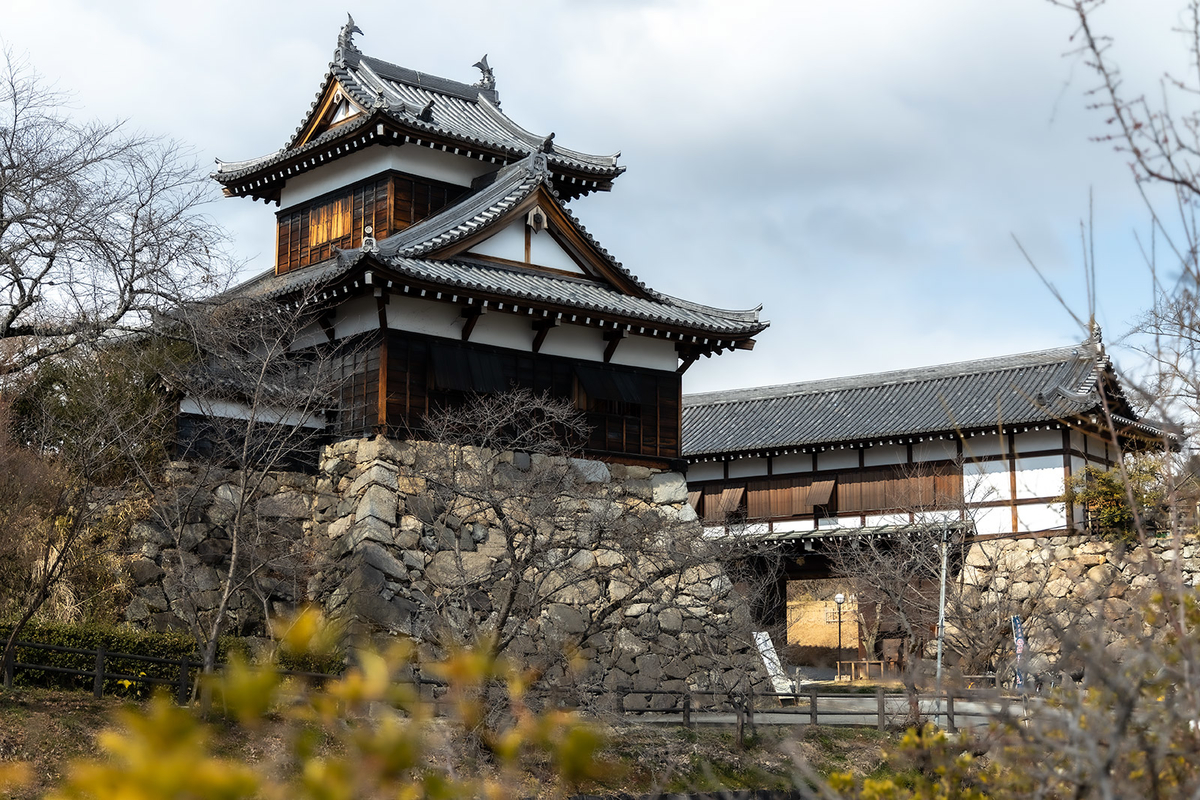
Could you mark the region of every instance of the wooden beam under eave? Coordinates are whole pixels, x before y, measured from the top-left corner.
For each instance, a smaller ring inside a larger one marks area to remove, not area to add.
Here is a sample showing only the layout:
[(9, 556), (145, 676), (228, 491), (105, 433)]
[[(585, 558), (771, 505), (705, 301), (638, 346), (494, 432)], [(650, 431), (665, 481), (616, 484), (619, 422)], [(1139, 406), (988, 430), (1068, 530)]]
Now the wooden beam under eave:
[(610, 331), (604, 334), (604, 339), (609, 342), (604, 353), (604, 363), (609, 363), (618, 345), (629, 333), (624, 329)]
[(532, 323), (532, 327), (536, 334), (533, 341), (532, 348), (532, 353), (538, 353), (550, 329), (560, 326), (560, 320), (556, 318), (538, 320)]
[(464, 308), (460, 315), (466, 319), (462, 330), (461, 339), (465, 342), (469, 341), (474, 328), (480, 317), (487, 312), (487, 307), (477, 307)]
[(698, 359), (700, 354), (693, 354), (683, 358), (682, 362), (676, 371), (676, 374), (683, 375)]
[(734, 342), (734, 348), (742, 350), (753, 350), (756, 342), (753, 338), (742, 340)]

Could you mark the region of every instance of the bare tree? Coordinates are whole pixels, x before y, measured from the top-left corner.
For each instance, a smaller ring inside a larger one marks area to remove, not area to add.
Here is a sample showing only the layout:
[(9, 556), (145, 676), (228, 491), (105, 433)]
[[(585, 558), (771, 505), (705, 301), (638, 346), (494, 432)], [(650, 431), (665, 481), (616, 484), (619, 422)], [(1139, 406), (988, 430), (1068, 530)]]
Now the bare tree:
[(177, 142), (129, 132), (122, 123), (78, 122), (67, 110), (68, 97), (53, 88), (24, 61), (6, 49), (0, 76), (0, 344), (0, 375), (17, 373), (82, 343), (95, 342), (110, 333), (144, 326), (147, 314), (171, 307), (180, 299), (213, 292), (227, 280), (232, 265), (223, 248), (223, 231), (199, 211), (212, 192), (189, 152)]
[(171, 612), (185, 623), (196, 640), (206, 673), (215, 669), (219, 636), (256, 615), (247, 606), (246, 595), (259, 598), (264, 624), (277, 612), (269, 602), (280, 582), (296, 581), (311, 557), (305, 553), (300, 520), (311, 515), (311, 478), (288, 471), (313, 462), (326, 436), (327, 412), (336, 406), (340, 379), (339, 365), (349, 348), (298, 347), (299, 338), (312, 321), (309, 303), (279, 304), (272, 301), (231, 300), (186, 306), (164, 325), (165, 334), (187, 345), (182, 358), (164, 366), (164, 380), (188, 413), (180, 416), (178, 450), (183, 461), (173, 463), (166, 480), (153, 462), (137, 462), (141, 479), (158, 490), (152, 521), (162, 533), (161, 566)]

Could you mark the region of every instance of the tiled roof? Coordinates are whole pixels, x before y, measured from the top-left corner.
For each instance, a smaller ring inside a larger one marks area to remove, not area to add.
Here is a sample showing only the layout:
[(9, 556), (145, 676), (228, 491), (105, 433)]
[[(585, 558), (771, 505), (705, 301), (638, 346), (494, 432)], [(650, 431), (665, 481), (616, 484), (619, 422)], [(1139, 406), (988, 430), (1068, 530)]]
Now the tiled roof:
[(498, 95), (493, 88), (466, 84), (426, 74), (360, 54), (350, 41), (347, 31), (343, 30), (336, 55), (316, 100), (288, 144), (279, 151), (259, 158), (237, 162), (219, 162), (214, 177), (223, 184), (235, 182), (274, 164), (313, 149), (313, 141), (297, 147), (298, 136), (307, 128), (318, 108), (318, 103), (332, 80), (336, 81), (354, 101), (367, 111), (357, 120), (351, 120), (328, 131), (320, 137), (339, 137), (378, 113), (411, 130), (445, 138), (469, 147), (484, 148), (516, 158), (544, 151), (552, 168), (593, 175), (602, 179), (612, 179), (625, 170), (617, 165), (618, 155), (594, 155), (564, 148), (553, 141), (553, 134), (539, 135), (525, 130), (500, 110)]
[[(758, 311), (724, 310), (676, 300), (663, 295), (661, 299), (630, 296), (595, 281), (554, 275), (533, 269), (510, 268), (465, 259), (437, 260), (393, 256), (379, 259), (383, 266), (399, 280), (407, 278), (459, 290), (463, 296), (473, 292), (510, 298), (534, 305), (558, 305), (577, 310), (581, 318), (587, 315), (633, 325), (632, 333), (652, 333), (652, 328), (683, 329), (728, 343), (757, 334), (769, 324), (758, 320)], [(271, 272), (261, 274), (225, 293), (227, 297), (281, 298), (288, 295), (341, 282), (364, 269), (365, 253), (356, 250), (322, 263), (276, 275)], [(640, 332), (638, 322), (645, 322), (645, 330)]]
[[(1101, 407), (1100, 380), (1113, 371), (1099, 340), (1090, 339), (1078, 345), (1009, 356), (866, 375), (684, 396), (682, 425), (684, 456), (748, 452), (817, 444), (875, 440), (889, 437), (1055, 421), (1094, 411)], [(1123, 397), (1110, 398), (1118, 411), (1134, 417)]]

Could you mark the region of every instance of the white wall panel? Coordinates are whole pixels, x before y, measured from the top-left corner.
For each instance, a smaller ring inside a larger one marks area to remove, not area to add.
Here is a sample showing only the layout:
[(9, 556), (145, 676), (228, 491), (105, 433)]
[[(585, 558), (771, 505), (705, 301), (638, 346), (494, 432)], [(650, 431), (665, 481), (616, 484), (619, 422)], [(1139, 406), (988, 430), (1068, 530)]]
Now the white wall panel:
[(576, 325), (565, 324), (550, 330), (539, 352), (546, 354), (593, 361), (602, 361), (606, 344), (597, 330)]
[(293, 206), (388, 170), (395, 170), (468, 188), (475, 178), (497, 169), (496, 165), (413, 145), (398, 146), (370, 146), (288, 180), (281, 191), (280, 207), (285, 210)]
[(1062, 430), (1043, 430), (1041, 431), (1031, 431), (1019, 433), (1014, 436), (1014, 445), (1017, 454), (1049, 450), (1061, 450), (1063, 446)]
[(1066, 528), (1065, 508), (1063, 504), (1055, 504), (1018, 506), (1018, 532), (1026, 532), (1059, 529)]
[(534, 333), (531, 328), (529, 318), (502, 312), (492, 312), (480, 316), (470, 338), (472, 343), (489, 345), (527, 352), (531, 352)]
[(810, 472), (812, 469), (812, 455), (808, 453), (797, 453), (774, 457), (773, 460), (772, 469), (774, 474), (782, 474), (802, 472)]
[(814, 529), (814, 522), (811, 520), (788, 520), (790, 521), (776, 522), (771, 525), (775, 533), (782, 533), (804, 531), (809, 531)]
[(964, 458), (969, 459), (978, 456), (1002, 455), (1007, 453), (1007, 437), (992, 433), (965, 438), (964, 443)]
[(1071, 448), (1083, 452), (1084, 448), (1084, 434), (1076, 430), (1072, 430), (1070, 433)]
[(914, 522), (929, 525), (950, 525), (960, 523), (960, 514), (958, 510), (930, 510), (928, 511), (920, 511), (914, 513)]
[(531, 234), (530, 263), (540, 266), (581, 274), (587, 274), (553, 237), (547, 229)]
[(767, 458), (749, 458), (747, 459), (736, 459), (729, 462), (729, 474), (731, 478), (735, 478), (767, 475)]
[(984, 509), (975, 509), (972, 515), (977, 534), (984, 535), (1007, 533), (1012, 533), (1012, 517), (1010, 508), (1003, 506)]
[(910, 522), (908, 514), (892, 514), (888, 515), (882, 515), (866, 516), (864, 524), (867, 527), (874, 527), (894, 525), (906, 525)]
[(1011, 496), (1010, 474), (1007, 461), (990, 461), (986, 462), (969, 462), (964, 465), (964, 497), (968, 503), (975, 503), (1010, 500)]
[(873, 466), (901, 464), (907, 462), (907, 447), (903, 445), (885, 445), (881, 446), (868, 447), (864, 449), (864, 465), (868, 467)]
[(495, 257), (520, 262), (525, 262), (525, 224), (522, 219), (511, 223), (483, 241), (477, 243), (470, 248), (468, 253)]
[(818, 470), (824, 470), (854, 468), (859, 467), (859, 449), (840, 449), (822, 452), (817, 454), (817, 464)]
[(1016, 462), (1016, 498), (1021, 499), (1059, 497), (1065, 491), (1063, 461), (1060, 455), (1018, 458)]
[[(678, 366), (678, 357), (674, 342), (642, 336), (630, 335), (619, 344), (610, 363), (675, 372)], [(591, 331), (593, 337), (602, 338), (598, 332)], [(555, 335), (552, 330), (547, 337)]]
[[(388, 328), (447, 338), (461, 339), (461, 333), (464, 320), (461, 316), (461, 309), (458, 305), (394, 295), (389, 298), (389, 303), (386, 307)], [(374, 305), (373, 299), (367, 299), (370, 304)]]
[(919, 462), (949, 460), (957, 459), (957, 448), (954, 440), (935, 440), (924, 442), (920, 442), (912, 444), (913, 452), (913, 460)]
[(724, 467), (723, 462), (704, 462), (689, 465), (686, 477), (689, 483), (710, 480), (718, 480), (724, 478)]
[(338, 339), (345, 338), (368, 331), (379, 330), (379, 318), (377, 306), (375, 299), (370, 297), (358, 297), (338, 306), (334, 324), (335, 334)]

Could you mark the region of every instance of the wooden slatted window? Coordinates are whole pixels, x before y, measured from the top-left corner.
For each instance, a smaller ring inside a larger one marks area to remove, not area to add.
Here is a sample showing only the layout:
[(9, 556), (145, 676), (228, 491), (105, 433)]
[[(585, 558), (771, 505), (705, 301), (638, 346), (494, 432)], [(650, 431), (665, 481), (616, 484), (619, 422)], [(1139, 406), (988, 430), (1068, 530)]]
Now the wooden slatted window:
[(467, 191), (463, 187), (397, 173), (384, 173), (283, 211), (277, 215), (277, 249), (276, 272), (280, 273), (326, 260), (334, 255), (334, 248), (347, 249), (361, 246), (366, 227), (371, 226), (374, 238), (381, 239), (440, 210)]
[(313, 247), (349, 236), (352, 224), (352, 197), (346, 196), (309, 209), (309, 246)]

